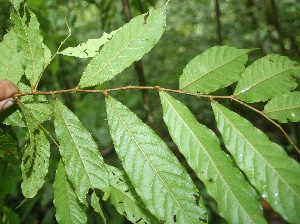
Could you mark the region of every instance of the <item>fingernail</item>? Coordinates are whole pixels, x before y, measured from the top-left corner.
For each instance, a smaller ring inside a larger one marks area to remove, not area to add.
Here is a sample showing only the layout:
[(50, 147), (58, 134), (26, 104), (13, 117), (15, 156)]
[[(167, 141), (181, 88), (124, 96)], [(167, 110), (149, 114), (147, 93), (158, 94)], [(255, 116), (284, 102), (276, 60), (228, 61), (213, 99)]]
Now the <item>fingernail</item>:
[(5, 110), (13, 105), (15, 101), (13, 98), (8, 98), (2, 101), (0, 101), (0, 112), (4, 110)]

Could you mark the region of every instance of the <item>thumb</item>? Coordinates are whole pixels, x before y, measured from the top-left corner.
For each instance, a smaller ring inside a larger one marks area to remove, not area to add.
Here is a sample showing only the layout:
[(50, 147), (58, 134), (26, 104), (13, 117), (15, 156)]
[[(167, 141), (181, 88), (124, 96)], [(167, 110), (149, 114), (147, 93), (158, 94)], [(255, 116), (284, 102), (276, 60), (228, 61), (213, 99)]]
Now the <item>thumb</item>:
[(0, 112), (10, 107), (14, 102), (13, 98), (11, 98), (14, 94), (19, 93), (19, 89), (18, 88), (15, 84), (8, 80), (0, 80)]

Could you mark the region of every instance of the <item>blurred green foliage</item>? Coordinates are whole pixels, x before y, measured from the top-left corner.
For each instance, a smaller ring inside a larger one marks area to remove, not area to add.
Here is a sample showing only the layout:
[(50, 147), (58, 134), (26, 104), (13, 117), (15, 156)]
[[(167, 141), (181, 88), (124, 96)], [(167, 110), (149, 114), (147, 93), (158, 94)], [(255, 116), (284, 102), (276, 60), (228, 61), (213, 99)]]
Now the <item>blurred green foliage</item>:
[[(210, 47), (221, 43), (239, 48), (261, 48), (253, 54), (249, 62), (269, 53), (279, 53), (290, 57), (295, 60), (299, 60), (300, 54), (300, 4), (298, 0), (275, 1), (275, 11), (270, 0), (247, 0), (243, 1), (229, 0), (220, 1), (210, 0), (183, 0), (170, 2), (167, 8), (167, 25), (166, 30), (159, 42), (142, 60), (146, 84), (178, 89), (178, 80), (186, 64), (197, 55)], [(108, 33), (124, 25), (125, 18), (121, 1), (102, 0), (27, 0), (28, 7), (36, 14), (40, 24), (40, 30), (44, 38), (44, 42), (54, 54), (61, 42), (68, 34), (68, 30), (65, 19), (71, 29), (72, 35), (64, 45), (62, 49), (84, 42), (88, 39), (101, 37), (104, 31)], [(35, 198), (24, 201), (20, 188), (21, 177), (19, 156), (8, 152), (4, 159), (0, 157), (0, 222), (9, 223), (55, 223), (55, 211), (52, 200), (54, 171), (58, 161), (58, 152), (53, 145), (49, 173), (43, 188)], [(103, 96), (75, 93), (60, 96), (66, 105), (77, 115), (84, 125), (92, 134), (98, 144), (106, 162), (118, 166), (119, 162), (116, 158), (110, 137), (107, 124)], [(41, 80), (41, 91), (45, 86), (49, 90), (65, 89), (72, 88), (77, 85), (88, 60), (59, 56), (54, 59)], [(197, 119), (212, 129), (216, 130), (212, 117), (209, 102), (177, 95), (178, 99), (183, 99), (191, 110), (196, 112)], [(146, 116), (143, 106), (142, 95), (139, 90), (113, 92), (112, 95), (129, 107), (147, 123)], [(165, 126), (162, 121), (162, 109), (156, 92), (149, 92), (150, 106), (155, 122), (154, 129), (167, 143), (171, 148), (175, 147), (170, 138)], [(262, 119), (248, 116), (246, 109), (235, 105), (233, 109), (251, 120), (254, 124), (267, 133), (271, 139), (282, 145), (288, 145), (286, 140), (277, 129)], [(130, 85), (139, 85), (135, 68), (132, 66), (122, 72), (125, 74), (95, 88), (106, 88)], [(166, 0), (131, 0), (130, 5), (132, 17), (144, 13), (152, 8), (164, 5)], [(11, 26), (10, 13), (13, 9), (8, 0), (0, 0), (0, 41)], [(106, 204), (103, 209), (113, 223), (126, 223), (123, 217), (118, 214), (113, 206)], [(283, 125), (289, 134), (298, 145), (300, 128), (299, 123)], [(211, 209), (212, 223), (222, 223), (222, 219), (214, 214), (215, 206), (213, 201), (209, 201), (207, 206)], [(87, 223), (102, 223), (101, 218), (90, 209)], [(217, 35), (218, 30), (217, 23), (218, 19), (220, 23), (221, 41)], [(220, 17), (216, 14), (215, 3), (219, 3)], [(9, 181), (8, 188), (1, 187), (4, 180)], [(5, 132), (10, 133), (10, 128), (0, 125)], [(231, 88), (221, 90), (231, 95)], [(18, 139), (25, 134), (17, 130)], [(22, 148), (25, 142), (18, 142), (18, 147)], [(202, 183), (197, 183), (201, 190)], [(11, 145), (16, 144), (11, 139)]]

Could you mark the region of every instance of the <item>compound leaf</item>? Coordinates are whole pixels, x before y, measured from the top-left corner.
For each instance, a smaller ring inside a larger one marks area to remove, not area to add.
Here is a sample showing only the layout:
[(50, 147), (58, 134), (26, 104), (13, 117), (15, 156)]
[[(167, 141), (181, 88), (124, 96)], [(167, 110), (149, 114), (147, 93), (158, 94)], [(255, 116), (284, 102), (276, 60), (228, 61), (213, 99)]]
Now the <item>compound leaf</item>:
[(99, 54), (91, 60), (83, 74), (79, 83), (79, 87), (85, 87), (97, 85), (111, 79), (121, 72), (135, 61), (141, 59), (144, 54), (150, 51), (160, 38), (165, 28), (165, 13), (164, 9), (159, 9), (148, 12), (147, 14), (138, 16), (134, 18), (112, 37), (112, 39), (104, 45)]
[(179, 80), (179, 88), (185, 91), (194, 93), (198, 92), (203, 93), (209, 93), (224, 87), (228, 86), (233, 83), (237, 81), (240, 77), (240, 75), (244, 69), (248, 58), (247, 54), (254, 49), (237, 49), (233, 47), (223, 46), (221, 47), (217, 46), (209, 49), (197, 56), (190, 62), (186, 66)]
[(299, 90), (294, 92), (286, 93), (287, 94), (277, 96), (272, 99), (265, 105), (264, 110), (265, 114), (269, 117), (273, 119), (275, 119), (282, 123), (286, 123), (289, 120), (293, 122), (297, 122), (300, 121), (300, 94)]
[(274, 54), (270, 54), (256, 61), (249, 66), (247, 68), (243, 73), (236, 87), (234, 94), (238, 99), (251, 103), (255, 102), (266, 101), (272, 98), (277, 95), (283, 94), (289, 92), (293, 90), (297, 87), (297, 83), (294, 77), (300, 76), (300, 66), (295, 62), (291, 60), (287, 57)]
[(109, 170), (109, 177), (111, 186), (111, 190), (109, 200), (116, 208), (118, 212), (126, 217), (130, 221), (133, 223), (139, 223), (137, 222), (143, 223), (154, 224), (159, 222), (156, 217), (151, 214), (140, 198), (136, 192), (124, 170), (119, 169), (115, 167), (107, 165), (107, 169)]
[(232, 161), (221, 149), (218, 137), (209, 129), (203, 125), (199, 124), (194, 116), (187, 107), (164, 92), (160, 92), (160, 96), (163, 107), (164, 120), (168, 127), (169, 133), (190, 166), (205, 185), (208, 192), (216, 201), (218, 206), (219, 214), (225, 218), (230, 223), (266, 223), (263, 217), (262, 210), (257, 198), (256, 192), (247, 182), (238, 169), (234, 167)]
[(79, 202), (77, 197), (72, 186), (67, 177), (65, 169), (62, 161), (60, 161), (57, 168), (55, 177), (54, 186), (54, 198), (53, 202), (56, 209), (56, 218), (57, 222), (62, 224), (67, 223), (73, 224), (77, 223), (79, 224), (88, 222), (85, 211), (85, 206)]
[(99, 189), (106, 193), (109, 193), (109, 185), (108, 174), (102, 157), (95, 142), (94, 141), (91, 135), (84, 127), (76, 116), (64, 105), (58, 100), (54, 100), (54, 119), (55, 131), (60, 144), (59, 149), (62, 159), (64, 163), (67, 175), (72, 184), (79, 199), (82, 203), (86, 203), (85, 199), (89, 188)]
[(98, 39), (89, 39), (87, 42), (83, 43), (82, 43), (76, 47), (69, 47), (59, 53), (61, 54), (80, 58), (85, 58), (94, 57), (99, 53), (102, 46), (108, 42), (119, 29), (107, 34), (108, 33), (104, 33), (102, 37)]
[(4, 35), (3, 40), (0, 44), (0, 79), (6, 79), (11, 81), (16, 84), (19, 82), (24, 72), (19, 54), (17, 51), (16, 37), (14, 32), (15, 31), (11, 30), (6, 34)]
[(131, 182), (137, 192), (149, 210), (161, 221), (168, 223), (172, 223), (176, 219), (178, 223), (198, 223), (200, 218), (203, 222), (207, 218), (205, 214), (205, 208), (202, 201), (198, 204), (196, 203), (193, 195), (197, 193), (197, 189), (184, 168), (163, 141), (146, 125), (133, 113), (125, 106), (111, 97), (106, 97), (106, 104), (109, 127), (116, 151)]
[(261, 195), (273, 208), (277, 212), (290, 223), (300, 223), (300, 218), (300, 187), (300, 167), (298, 163), (287, 155), (285, 151), (278, 145), (270, 141), (266, 135), (258, 129), (253, 126), (250, 122), (216, 102), (213, 102), (212, 105), (218, 128), (223, 138), (225, 146), (232, 155), (240, 169), (244, 172), (251, 183)]

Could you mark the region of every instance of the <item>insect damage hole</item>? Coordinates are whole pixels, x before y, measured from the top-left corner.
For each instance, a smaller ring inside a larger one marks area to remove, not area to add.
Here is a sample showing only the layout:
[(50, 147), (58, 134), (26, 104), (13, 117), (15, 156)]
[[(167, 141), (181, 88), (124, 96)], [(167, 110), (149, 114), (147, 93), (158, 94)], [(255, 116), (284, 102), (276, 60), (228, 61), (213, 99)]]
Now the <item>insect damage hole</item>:
[(173, 215), (173, 220), (175, 224), (177, 221), (177, 216), (175, 215)]

